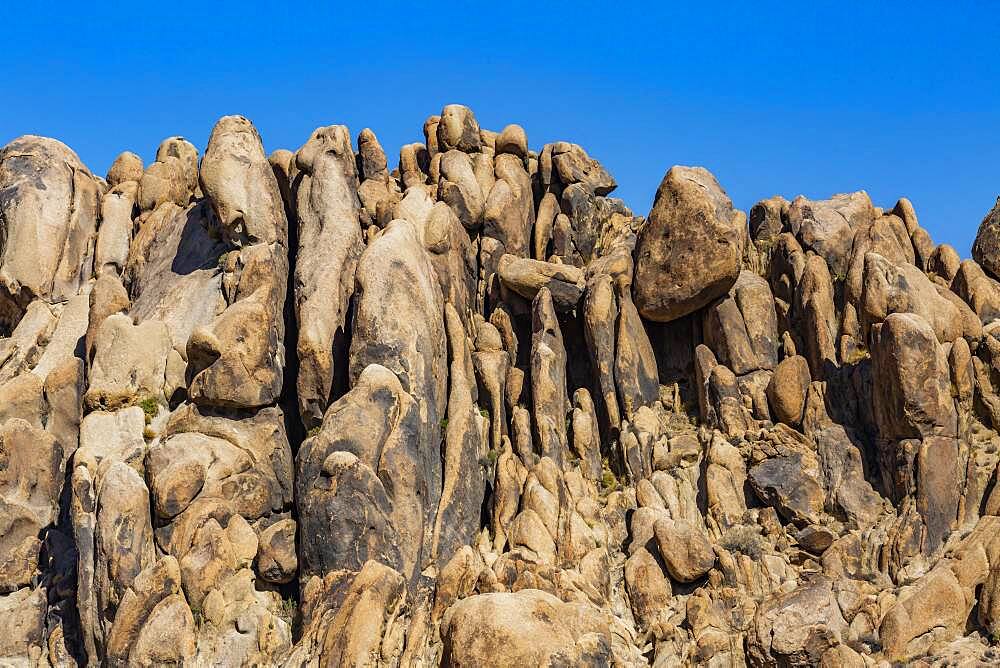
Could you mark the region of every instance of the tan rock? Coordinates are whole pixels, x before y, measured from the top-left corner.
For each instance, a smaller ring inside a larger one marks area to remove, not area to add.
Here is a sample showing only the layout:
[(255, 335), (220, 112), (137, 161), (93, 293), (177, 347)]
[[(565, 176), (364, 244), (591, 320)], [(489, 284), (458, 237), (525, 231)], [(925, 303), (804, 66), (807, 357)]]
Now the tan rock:
[[(564, 186), (570, 186), (577, 183), (583, 184), (590, 192), (601, 196), (606, 195), (613, 191), (617, 184), (613, 178), (600, 163), (589, 156), (581, 146), (567, 142), (558, 142), (547, 145), (543, 150), (543, 155), (549, 151), (551, 163), (551, 170)], [(551, 175), (546, 181), (546, 176), (543, 172), (543, 180), (546, 184), (551, 183)]]
[(751, 238), (757, 243), (772, 243), (782, 232), (787, 231), (789, 203), (784, 197), (775, 196), (758, 202), (751, 208), (749, 216), (749, 229)]
[[(374, 559), (397, 569), (407, 579), (412, 577), (424, 554), (425, 532), (429, 534), (429, 519), (440, 495), (440, 455), (434, 451), (433, 458), (421, 456), (419, 435), (420, 419), (417, 401), (403, 389), (396, 375), (386, 368), (372, 364), (363, 371), (350, 392), (329, 407), (319, 433), (304, 442), (296, 457), (296, 499), (300, 527), (300, 579), (341, 569), (359, 571), (367, 560)], [(388, 488), (382, 480), (392, 470), (392, 483)], [(431, 465), (436, 463), (436, 478), (430, 478)]]
[(144, 172), (144, 168), (142, 159), (134, 153), (126, 150), (117, 156), (108, 171), (106, 178), (108, 184), (112, 189), (125, 182), (132, 181), (138, 183)]
[(115, 314), (105, 318), (98, 327), (94, 337), (90, 374), (90, 383), (84, 398), (85, 404), (91, 408), (113, 409), (134, 404), (146, 400), (162, 403), (167, 354), (170, 347), (169, 333), (166, 326), (161, 322), (150, 320), (135, 326), (129, 317), (123, 314)]
[(440, 152), (445, 152), (456, 149), (466, 153), (470, 153), (478, 151), (481, 145), (480, 129), (477, 121), (471, 109), (462, 105), (451, 104), (445, 106), (440, 115), (436, 130), (437, 141)]
[(60, 494), (64, 479), (62, 450), (55, 438), (21, 418), (13, 418), (0, 425), (0, 460), (4, 465), (0, 472), (0, 537), (0, 593), (9, 593), (30, 584), (37, 571), (43, 530), (55, 521), (58, 515)]
[(513, 593), (483, 594), (464, 599), (448, 610), (442, 624), (443, 652), (442, 665), (451, 667), (468, 666), (496, 667), (515, 665), (545, 666), (562, 659), (574, 666), (589, 663), (600, 665), (609, 662), (609, 625), (601, 613), (583, 604), (564, 603), (552, 595), (541, 591), (528, 589)]
[(13, 330), (28, 304), (37, 297), (50, 302), (61, 301), (75, 295), (92, 271), (94, 239), (96, 235), (101, 192), (97, 182), (73, 151), (56, 140), (25, 134), (0, 150), (0, 188), (6, 193), (0, 206), (4, 242), (0, 257), (0, 319), (5, 333)]
[(573, 266), (515, 257), (506, 253), (500, 259), (498, 273), (503, 284), (528, 300), (533, 299), (540, 289), (544, 287), (551, 293), (554, 304), (559, 310), (568, 311), (575, 308), (583, 291), (584, 274), (582, 270)]
[(738, 276), (745, 232), (745, 216), (733, 208), (730, 200), (713, 176), (702, 168), (674, 167), (667, 173), (659, 187), (647, 225), (640, 232), (636, 250), (636, 266), (634, 297), (639, 312), (647, 319), (666, 323), (696, 310), (729, 291)]
[(225, 116), (216, 123), (201, 163), (200, 178), (201, 186), (210, 201), (228, 240), (238, 246), (277, 243), (287, 247), (287, 224), (283, 203), (273, 171), (264, 152), (260, 136), (251, 122), (242, 116)]
[(786, 662), (790, 665), (817, 665), (829, 648), (839, 645), (842, 637), (847, 631), (847, 623), (840, 610), (830, 580), (824, 577), (818, 577), (789, 593), (772, 596), (759, 607), (753, 620), (753, 632), (748, 639), (749, 656), (761, 664)]
[(296, 522), (291, 519), (284, 519), (273, 524), (261, 532), (259, 549), (257, 553), (256, 569), (266, 581), (280, 584), (290, 582), (296, 575), (298, 568), (298, 563), (295, 539), (296, 531)]
[(442, 154), (440, 162), (440, 176), (437, 185), (437, 198), (449, 205), (463, 225), (470, 230), (477, 229), (481, 225), (488, 193), (483, 193), (468, 155), (458, 150), (450, 150)]
[(906, 264), (895, 266), (880, 255), (870, 253), (865, 256), (864, 285), (861, 298), (860, 317), (863, 333), (867, 333), (872, 324), (883, 321), (888, 314), (900, 312), (914, 313), (931, 325), (939, 341), (943, 343), (952, 341), (963, 334), (961, 314), (958, 308), (946, 298), (940, 295), (926, 275), (914, 266)]
[(101, 204), (101, 225), (99, 229), (95, 254), (95, 273), (111, 272), (120, 275), (126, 266), (133, 230), (133, 218), (138, 192), (138, 184), (133, 181), (127, 181), (114, 187), (103, 196)]
[(693, 582), (709, 571), (715, 563), (716, 556), (711, 544), (701, 530), (686, 520), (664, 519), (657, 520), (654, 526), (654, 531), (660, 554), (671, 577), (680, 582)]
[(191, 193), (182, 161), (178, 158), (173, 156), (166, 156), (162, 161), (158, 160), (149, 165), (139, 181), (138, 198), (138, 206), (140, 210), (145, 212), (154, 210), (165, 203), (172, 203), (182, 207), (186, 206), (190, 202)]
[(950, 391), (950, 379), (947, 361), (929, 324), (917, 315), (906, 313), (893, 313), (880, 324), (873, 327), (873, 406), (880, 434), (885, 439), (907, 438), (935, 434), (955, 434), (956, 414)]
[(632, 608), (643, 627), (650, 628), (665, 621), (666, 613), (672, 597), (672, 587), (659, 562), (647, 549), (641, 548), (631, 555), (625, 563), (624, 576)]
[(846, 276), (849, 268), (850, 256), (856, 231), (875, 220), (875, 212), (870, 199), (864, 190), (848, 194), (838, 194), (827, 200), (808, 200), (801, 196), (792, 201), (788, 212), (790, 230), (799, 240), (805, 250), (812, 250), (825, 260), (833, 275)]
[(297, 251), (295, 271), (295, 308), (299, 331), (297, 351), (300, 366), (297, 382), (300, 415), (306, 428), (311, 428), (319, 422), (334, 393), (346, 387), (347, 310), (355, 287), (355, 274), (358, 260), (364, 247), (358, 218), (360, 205), (357, 195), (358, 183), (348, 130), (341, 125), (314, 130), (309, 140), (296, 154), (296, 163), (302, 172), (296, 191), (296, 210), (299, 221), (299, 247)]
[(532, 309), (531, 389), (534, 424), (537, 435), (537, 446), (542, 456), (551, 458), (558, 464), (562, 463), (563, 453), (567, 445), (566, 416), (570, 411), (566, 380), (566, 351), (551, 295), (547, 288), (542, 288), (533, 300)]
[(173, 136), (163, 140), (158, 147), (155, 157), (156, 161), (165, 161), (169, 158), (176, 158), (180, 161), (185, 182), (188, 192), (193, 195), (197, 196), (199, 166), (197, 149), (191, 142), (181, 136)]
[(767, 396), (772, 413), (776, 420), (796, 428), (801, 422), (805, 405), (806, 393), (811, 382), (808, 363), (804, 357), (796, 355), (785, 359), (779, 363), (767, 387)]
[(11, 660), (11, 665), (17, 665), (13, 662), (20, 658), (26, 666), (33, 651), (38, 654), (45, 643), (45, 616), (47, 605), (45, 588), (24, 588), (0, 597), (0, 621), (3, 625), (5, 632), (0, 640), (0, 656), (5, 660)]
[(496, 154), (509, 153), (523, 159), (527, 157), (528, 147), (528, 143), (526, 134), (524, 130), (520, 125), (512, 124), (504, 127), (496, 139)]

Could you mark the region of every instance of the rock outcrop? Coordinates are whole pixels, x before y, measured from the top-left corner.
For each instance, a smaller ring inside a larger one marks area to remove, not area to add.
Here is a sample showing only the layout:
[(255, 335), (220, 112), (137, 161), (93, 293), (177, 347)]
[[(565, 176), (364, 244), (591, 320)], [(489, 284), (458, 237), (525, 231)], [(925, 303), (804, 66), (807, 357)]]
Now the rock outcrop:
[(151, 163), (124, 151), (101, 180), (56, 140), (25, 135), (0, 150), (0, 625), (0, 664), (16, 666), (131, 665), (422, 666), (794, 666), (987, 665), (1000, 661), (1000, 224), (996, 207), (985, 216), (969, 260), (931, 240), (906, 197), (879, 209), (864, 191), (817, 200), (774, 196), (743, 214), (704, 167), (672, 167), (664, 177), (647, 220), (613, 197), (615, 178), (581, 146), (559, 140), (533, 151), (525, 127), (483, 128), (467, 106), (450, 105), (426, 120), (393, 166), (371, 128), (318, 127), (297, 150), (267, 154), (254, 124), (239, 115), (220, 118), (203, 152), (179, 136), (162, 141)]

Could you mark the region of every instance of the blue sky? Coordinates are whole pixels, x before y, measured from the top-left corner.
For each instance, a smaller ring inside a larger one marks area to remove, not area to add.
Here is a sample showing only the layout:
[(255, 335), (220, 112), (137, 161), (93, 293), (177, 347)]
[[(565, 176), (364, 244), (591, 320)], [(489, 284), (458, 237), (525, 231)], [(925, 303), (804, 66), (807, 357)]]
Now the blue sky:
[(890, 207), (899, 196), (909, 196), (934, 241), (951, 243), (966, 257), (977, 227), (1000, 193), (1000, 6), (988, 3), (802, 3), (657, 3), (648, 7), (623, 3), (249, 3), (176, 0), (168, 3), (58, 3), (30, 10), (20, 3), (5, 15), (0, 144), (26, 132), (54, 136), (69, 144), (95, 172), (103, 174), (119, 151), (131, 149), (150, 161), (161, 138), (183, 134), (202, 149), (217, 117), (240, 112), (257, 124), (268, 150), (299, 147), (316, 126), (337, 123), (374, 129), (394, 164), (399, 145), (420, 139), (423, 119), (451, 101), (470, 105), (484, 127), (498, 130), (510, 121), (524, 125), (533, 148), (557, 139), (578, 142), (608, 167), (620, 184), (616, 193), (638, 213), (647, 213), (661, 176), (674, 163), (709, 167), (741, 209), (769, 195), (824, 197), (837, 192), (867, 189), (877, 205)]

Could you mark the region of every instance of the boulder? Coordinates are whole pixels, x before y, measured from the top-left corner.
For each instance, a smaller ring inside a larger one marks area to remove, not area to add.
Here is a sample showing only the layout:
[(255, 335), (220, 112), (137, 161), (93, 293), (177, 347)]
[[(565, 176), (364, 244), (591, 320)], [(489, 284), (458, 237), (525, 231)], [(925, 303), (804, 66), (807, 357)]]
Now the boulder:
[(456, 668), (464, 666), (498, 667), (509, 666), (606, 665), (610, 663), (610, 628), (603, 615), (582, 603), (565, 603), (548, 593), (531, 588), (512, 593), (491, 593), (474, 596), (458, 602), (446, 612), (442, 624), (443, 653), (441, 665)]
[(981, 266), (973, 260), (967, 259), (960, 263), (958, 270), (951, 284), (952, 290), (966, 302), (979, 317), (983, 324), (988, 324), (1000, 317), (1000, 283), (987, 275)]
[(101, 203), (101, 223), (98, 234), (95, 253), (95, 273), (111, 272), (120, 275), (124, 269), (127, 261), (133, 232), (133, 216), (136, 205), (138, 189), (137, 182), (127, 181), (114, 187), (103, 196)]
[(187, 206), (191, 198), (191, 191), (184, 165), (180, 159), (174, 156), (166, 156), (162, 159), (149, 164), (139, 181), (138, 198), (138, 207), (143, 212), (151, 212), (163, 205), (168, 203), (183, 207)]
[(785, 359), (777, 365), (766, 390), (769, 405), (775, 419), (792, 427), (797, 427), (801, 422), (805, 405), (806, 395), (811, 381), (808, 363), (804, 357), (796, 355)]
[[(172, 350), (167, 353), (168, 381), (164, 391), (172, 395), (178, 389), (186, 391), (187, 343), (196, 328), (209, 325), (226, 304), (222, 289), (223, 274), (219, 269), (220, 259), (228, 249), (217, 237), (217, 223), (207, 202), (203, 201), (184, 210), (172, 205), (159, 208), (145, 220), (131, 246), (122, 284), (107, 274), (101, 275), (94, 287), (86, 347), (89, 355), (92, 351), (100, 325), (108, 315), (123, 311), (139, 324), (154, 322), (167, 327)], [(130, 293), (125, 293), (124, 284), (129, 285)]]
[(283, 201), (272, 169), (263, 150), (261, 138), (253, 124), (243, 116), (225, 116), (216, 123), (201, 163), (200, 178), (201, 187), (210, 201), (227, 240), (239, 247), (257, 244), (279, 244), (287, 247), (288, 233)]
[(542, 162), (551, 164), (548, 176), (543, 170), (543, 183), (552, 183), (552, 176), (557, 177), (559, 182), (565, 186), (581, 183), (591, 192), (600, 196), (607, 195), (616, 188), (617, 184), (613, 178), (598, 161), (591, 158), (581, 146), (567, 142), (555, 142), (544, 147)]
[(71, 149), (53, 139), (26, 134), (0, 149), (0, 189), (4, 194), (0, 206), (0, 224), (4, 241), (0, 256), (0, 330), (9, 333), (17, 323), (29, 303), (36, 297), (52, 303), (74, 296), (91, 274), (101, 192), (98, 182)]
[(255, 244), (228, 255), (223, 284), (228, 280), (238, 281), (227, 298), (228, 307), (209, 323), (195, 328), (186, 344), (190, 397), (201, 404), (237, 408), (257, 408), (275, 403), (281, 392), (285, 359), (283, 310), (288, 267), (284, 248), (278, 244)]
[(439, 468), (440, 423), (445, 414), (447, 399), (447, 339), (444, 326), (442, 296), (432, 264), (413, 224), (405, 220), (394, 220), (367, 248), (360, 258), (356, 275), (354, 319), (349, 352), (349, 376), (353, 385), (368, 366), (374, 364), (385, 366), (397, 375), (404, 390), (416, 400), (423, 427), (420, 433), (421, 452)]
[(558, 217), (553, 223), (553, 237), (557, 240), (563, 236), (562, 222), (567, 223), (565, 244), (569, 248), (562, 248), (562, 243), (554, 244), (557, 254), (569, 263), (587, 265), (597, 259), (614, 251), (615, 247), (626, 246), (629, 256), (635, 245), (635, 231), (642, 225), (642, 219), (633, 215), (621, 200), (595, 195), (585, 184), (577, 183), (566, 187), (561, 196), (561, 206), (565, 218)]
[(985, 216), (979, 227), (971, 250), (973, 259), (989, 274), (994, 278), (1000, 279), (1000, 196), (996, 204)]
[(693, 582), (707, 573), (715, 565), (716, 555), (708, 539), (700, 529), (687, 520), (664, 519), (657, 520), (654, 526), (656, 542), (667, 570), (671, 577), (680, 582)]
[(29, 585), (37, 574), (43, 540), (46, 530), (57, 520), (59, 509), (59, 499), (64, 480), (62, 448), (53, 436), (21, 418), (13, 418), (0, 425), (0, 461), (4, 462), (0, 474), (0, 548), (0, 594), (8, 594)]
[[(442, 154), (440, 160), (440, 176), (437, 185), (437, 198), (449, 205), (463, 225), (470, 230), (478, 229), (482, 223), (487, 197), (490, 193), (483, 193), (468, 155), (458, 150), (451, 150)], [(494, 209), (500, 209), (500, 194), (494, 196)], [(506, 196), (513, 197), (513, 193), (507, 192)], [(496, 210), (494, 215), (500, 215), (500, 211)]]
[(541, 288), (547, 288), (551, 294), (554, 305), (561, 311), (571, 311), (575, 309), (583, 292), (584, 284), (584, 272), (575, 266), (516, 257), (507, 253), (499, 259), (498, 274), (503, 284), (526, 299), (533, 300)]
[[(482, 424), (483, 420), (474, 406), (475, 379), (469, 374), (473, 366), (469, 341), (457, 312), (448, 302), (445, 307), (445, 319), (449, 348), (449, 379), (450, 383), (446, 420), (444, 431), (443, 476), (440, 500), (436, 510), (431, 552), (440, 563), (449, 558), (463, 546), (473, 543), (479, 528), (486, 488), (486, 482), (480, 462), (484, 450), (489, 442)], [(498, 396), (493, 397), (494, 408), (502, 408), (502, 399)], [(502, 446), (494, 440), (494, 448), (498, 453)], [(495, 411), (494, 421), (503, 414)]]
[(437, 124), (436, 133), (438, 148), (441, 152), (457, 150), (467, 153), (478, 152), (481, 146), (480, 127), (471, 109), (462, 105), (451, 104), (445, 106), (441, 113)]
[(713, 175), (705, 169), (678, 166), (670, 169), (659, 186), (647, 224), (640, 232), (636, 249), (636, 265), (633, 298), (641, 315), (649, 320), (668, 322), (699, 309), (729, 291), (739, 275), (745, 231), (745, 215), (733, 208), (732, 203)]
[(115, 159), (108, 171), (106, 176), (106, 180), (110, 188), (114, 188), (119, 185), (125, 182), (132, 181), (137, 183), (142, 178), (144, 171), (143, 160), (136, 154), (130, 151), (126, 151), (119, 154)]
[(496, 154), (509, 153), (523, 159), (527, 158), (528, 148), (528, 143), (525, 131), (520, 125), (515, 124), (511, 124), (504, 127), (496, 139)]
[(106, 317), (96, 330), (90, 367), (90, 382), (84, 398), (85, 405), (92, 409), (114, 409), (150, 400), (153, 406), (164, 401), (165, 378), (168, 352), (171, 348), (168, 329), (164, 323), (152, 319), (135, 325), (130, 317), (120, 313)]
[(739, 376), (761, 369), (773, 369), (778, 363), (778, 345), (777, 318), (770, 288), (764, 279), (749, 271), (743, 270), (725, 298), (705, 309), (703, 329), (705, 342), (713, 351), (720, 363), (727, 365)]
[(254, 408), (274, 403), (280, 395), (285, 361), (284, 332), (284, 307), (288, 276), (287, 223), (283, 201), (273, 172), (264, 152), (260, 137), (252, 123), (239, 115), (221, 118), (213, 130), (202, 164), (201, 184), (221, 225), (223, 237), (239, 250), (226, 255), (223, 284), (227, 307), (208, 324), (194, 329), (186, 347), (190, 383), (188, 392), (192, 399), (205, 405)]
[(747, 643), (750, 656), (761, 665), (820, 665), (820, 660), (829, 648), (838, 646), (848, 631), (848, 624), (841, 611), (832, 580), (820, 575), (789, 593), (772, 596), (757, 609)]
[(192, 195), (199, 196), (198, 189), (199, 164), (197, 148), (189, 141), (182, 136), (173, 136), (163, 140), (158, 147), (155, 159), (161, 163), (169, 158), (175, 158), (179, 160), (187, 192)]
[[(495, 180), (485, 200), (483, 212), (483, 234), (498, 240), (506, 252), (516, 256), (525, 258), (529, 256), (535, 217), (531, 181), (521, 160), (510, 154), (502, 154), (495, 157)], [(447, 153), (442, 160), (443, 166)]]
[(792, 201), (788, 214), (790, 228), (805, 250), (812, 250), (825, 260), (834, 276), (847, 276), (855, 234), (859, 229), (872, 223), (875, 218), (874, 208), (868, 195), (863, 190), (849, 194), (838, 194), (827, 200), (809, 200), (801, 196)]
[(859, 314), (863, 332), (867, 333), (873, 324), (883, 321), (889, 314), (898, 312), (915, 314), (931, 325), (939, 341), (943, 343), (952, 341), (963, 334), (961, 312), (953, 303), (939, 293), (926, 274), (910, 264), (894, 265), (885, 258), (875, 253), (865, 255), (864, 283)]
[(951, 395), (948, 361), (930, 325), (918, 315), (907, 313), (894, 313), (872, 328), (872, 350), (873, 375), (872, 398), (874, 412), (880, 435), (886, 439), (899, 439), (935, 435), (954, 435), (956, 428), (956, 410)]
[(751, 208), (748, 221), (750, 236), (758, 246), (772, 244), (779, 234), (788, 230), (789, 203), (783, 196), (775, 196), (758, 202)]
[(404, 578), (391, 568), (372, 559), (358, 571), (335, 571), (323, 578), (313, 577), (305, 586), (302, 593), (304, 614), (302, 639), (285, 659), (288, 665), (368, 666), (374, 661), (391, 665), (403, 651), (403, 639), (398, 619), (408, 601)]

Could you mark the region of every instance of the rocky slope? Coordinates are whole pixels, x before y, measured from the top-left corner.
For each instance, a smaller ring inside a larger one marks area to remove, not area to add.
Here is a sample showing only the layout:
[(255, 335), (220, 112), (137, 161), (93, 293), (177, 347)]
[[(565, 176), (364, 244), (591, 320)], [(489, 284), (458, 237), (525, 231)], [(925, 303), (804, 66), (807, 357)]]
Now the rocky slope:
[(985, 218), (970, 261), (931, 241), (906, 198), (882, 210), (863, 191), (819, 201), (775, 197), (738, 212), (710, 171), (680, 165), (667, 171), (645, 220), (612, 196), (616, 180), (579, 145), (559, 141), (531, 151), (523, 128), (484, 131), (468, 108), (452, 104), (423, 123), (424, 142), (403, 146), (393, 171), (373, 131), (319, 127), (298, 150), (265, 154), (255, 126), (238, 115), (219, 120), (203, 153), (179, 136), (163, 141), (151, 165), (123, 152), (104, 179), (92, 174), (67, 146), (46, 137), (22, 136), (0, 150), (0, 622), (1, 665), (570, 666), (990, 664), (1000, 660), (1000, 488), (997, 483), (1000, 410), (1000, 205)]

